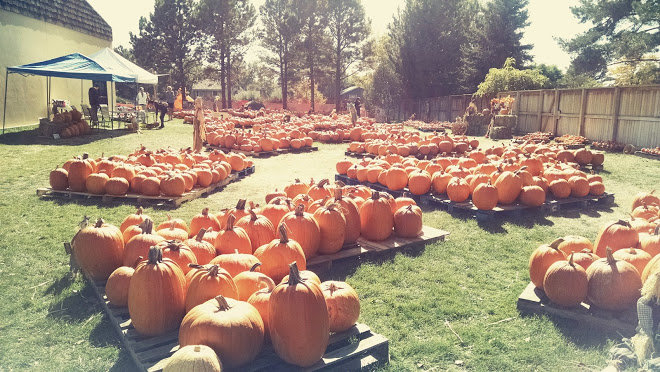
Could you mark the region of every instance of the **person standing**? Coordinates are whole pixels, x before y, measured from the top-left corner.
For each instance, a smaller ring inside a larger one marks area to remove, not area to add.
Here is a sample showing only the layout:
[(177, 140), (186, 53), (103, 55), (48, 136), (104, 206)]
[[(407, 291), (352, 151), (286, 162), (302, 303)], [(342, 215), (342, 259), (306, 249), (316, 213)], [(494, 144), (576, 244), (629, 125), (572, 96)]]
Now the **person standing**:
[(142, 123), (146, 123), (146, 108), (148, 97), (147, 93), (145, 92), (143, 87), (140, 87), (137, 95), (135, 100), (136, 102), (136, 109), (138, 113), (138, 116), (142, 122)]
[(99, 107), (99, 87), (98, 83), (94, 83), (92, 87), (88, 90), (88, 96), (90, 107), (90, 119), (94, 125), (98, 125), (98, 119), (97, 115)]
[(165, 100), (168, 106), (168, 121), (171, 121), (174, 108), (174, 104), (176, 97), (172, 87), (168, 85), (165, 94)]
[(360, 116), (360, 112), (361, 104), (360, 99), (361, 98), (357, 97), (354, 104), (356, 112), (358, 119)]
[(164, 128), (164, 122), (165, 114), (169, 112), (170, 108), (169, 103), (165, 101), (156, 101), (155, 103), (156, 109), (160, 114), (160, 120), (161, 124), (159, 128), (160, 129)]
[(203, 107), (203, 102), (201, 97), (197, 97), (194, 104), (195, 112), (194, 110), (193, 125), (194, 129), (193, 138), (193, 151), (198, 153), (201, 152), (203, 146), (203, 142), (206, 138), (205, 127), (205, 123)]

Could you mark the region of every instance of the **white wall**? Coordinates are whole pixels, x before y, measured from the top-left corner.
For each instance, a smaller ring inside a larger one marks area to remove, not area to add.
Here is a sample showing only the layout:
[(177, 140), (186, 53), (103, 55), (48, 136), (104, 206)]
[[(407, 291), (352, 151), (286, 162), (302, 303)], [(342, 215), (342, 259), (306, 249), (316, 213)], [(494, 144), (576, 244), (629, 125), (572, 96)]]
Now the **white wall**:
[[(32, 63), (50, 59), (76, 52), (89, 56), (103, 47), (111, 47), (112, 42), (52, 24), (0, 9), (0, 121), (2, 117), (2, 110), (4, 102), (6, 67)], [(9, 74), (7, 89), (6, 127), (37, 124), (40, 118), (46, 116), (46, 76), (24, 76), (17, 74)], [(68, 99), (72, 105), (79, 107), (81, 100), (81, 80), (56, 78), (51, 78), (51, 99)], [(83, 81), (82, 94), (83, 102), (88, 103), (87, 93), (92, 81)]]

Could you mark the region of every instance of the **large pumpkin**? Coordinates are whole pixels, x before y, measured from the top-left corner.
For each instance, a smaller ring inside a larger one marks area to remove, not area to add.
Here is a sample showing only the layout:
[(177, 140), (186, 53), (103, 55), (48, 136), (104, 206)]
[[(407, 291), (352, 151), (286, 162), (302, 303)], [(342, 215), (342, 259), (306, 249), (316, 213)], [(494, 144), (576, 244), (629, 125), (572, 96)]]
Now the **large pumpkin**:
[(468, 183), (464, 179), (457, 177), (452, 177), (447, 186), (447, 190), (446, 190), (448, 198), (453, 202), (462, 202), (468, 199), (470, 195), (470, 187)]
[(391, 236), (394, 225), (394, 218), (389, 201), (377, 191), (374, 191), (369, 199), (365, 201), (360, 210), (361, 233), (364, 238), (371, 241), (383, 241)]
[(179, 344), (182, 346), (202, 344), (211, 347), (216, 353), (225, 366), (232, 368), (238, 367), (254, 360), (261, 350), (264, 342), (264, 324), (257, 310), (249, 303), (218, 296), (195, 307), (187, 313), (181, 324), (179, 331)]
[(332, 254), (338, 252), (343, 247), (346, 229), (346, 220), (340, 209), (342, 207), (335, 203), (326, 206), (322, 206), (314, 212), (314, 216), (320, 228), (320, 243), (318, 253), (323, 254)]
[(633, 200), (631, 211), (645, 204), (648, 205), (653, 205), (660, 206), (660, 197), (654, 195), (655, 190), (650, 191), (649, 193), (643, 192), (638, 193)]
[(84, 272), (93, 280), (106, 280), (114, 270), (121, 266), (124, 249), (124, 243), (122, 235), (118, 228), (114, 226), (105, 224), (102, 219), (98, 219), (95, 224), (84, 227), (74, 236), (72, 243), (73, 254), (76, 261)]
[(410, 205), (400, 208), (394, 215), (394, 232), (396, 236), (407, 238), (414, 238), (418, 236), (422, 233), (422, 211), (417, 205)]
[(524, 205), (534, 207), (539, 207), (545, 203), (546, 195), (545, 191), (540, 186), (534, 185), (529, 186), (524, 186), (521, 191), (519, 195), (520, 202)]
[(545, 293), (552, 302), (557, 305), (567, 307), (573, 307), (582, 303), (587, 296), (588, 286), (588, 281), (586, 271), (579, 265), (574, 264), (573, 259), (573, 252), (567, 261), (563, 260), (553, 263), (548, 269), (544, 278), (543, 287)]
[(480, 210), (492, 210), (497, 204), (499, 200), (497, 189), (492, 185), (489, 179), (488, 182), (479, 184), (474, 190), (472, 194), (472, 201), (475, 207), (476, 207)]
[(279, 282), (289, 272), (289, 264), (296, 261), (304, 271), (306, 267), (306, 257), (300, 245), (294, 240), (288, 239), (287, 227), (283, 222), (278, 228), (280, 238), (272, 240), (271, 242), (261, 247), (255, 251), (254, 256), (263, 264), (260, 268), (261, 272), (273, 279), (275, 282)]
[(216, 297), (216, 296), (221, 295), (229, 298), (238, 299), (238, 291), (231, 275), (217, 264), (201, 265), (193, 265), (189, 267), (191, 269), (186, 277), (186, 281), (188, 286), (185, 298), (185, 305), (186, 313), (196, 306)]
[(254, 255), (250, 254), (240, 253), (236, 250), (234, 253), (228, 254), (222, 254), (216, 257), (210, 261), (210, 264), (217, 264), (228, 272), (233, 277), (237, 276), (240, 272), (248, 271), (259, 261)]
[(346, 330), (353, 326), (358, 320), (360, 312), (360, 304), (358, 294), (348, 283), (337, 281), (327, 281), (320, 284), (325, 299), (329, 317), (329, 326), (330, 332), (341, 332)]
[(100, 195), (106, 193), (106, 184), (109, 179), (108, 175), (104, 173), (91, 173), (87, 178), (85, 184), (86, 191), (92, 194)]
[(249, 211), (250, 215), (242, 217), (241, 219), (236, 222), (235, 226), (244, 229), (250, 240), (252, 251), (253, 252), (261, 246), (268, 243), (276, 238), (276, 233), (275, 228), (269, 219), (261, 215), (257, 215), (251, 208)]
[(244, 229), (234, 226), (235, 217), (232, 213), (228, 218), (226, 228), (220, 231), (216, 239), (215, 245), (217, 254), (228, 254), (238, 250), (239, 253), (250, 254), (252, 253), (252, 247), (250, 239)]
[(264, 205), (260, 213), (269, 220), (273, 226), (278, 226), (282, 218), (293, 209), (292, 207), (291, 200), (286, 197), (279, 197), (272, 200), (268, 204)]
[(180, 240), (168, 240), (162, 242), (157, 245), (162, 251), (163, 258), (168, 258), (175, 262), (183, 271), (184, 275), (188, 273), (190, 270), (189, 264), (199, 264), (194, 253), (187, 245)]
[(157, 247), (151, 247), (148, 254), (148, 259), (139, 263), (130, 281), (129, 290), (128, 309), (132, 323), (138, 333), (143, 336), (149, 337), (161, 335), (178, 327), (185, 313), (185, 301), (186, 281), (183, 273), (178, 265), (169, 259), (163, 259), (161, 250)]
[(612, 255), (612, 250), (608, 247), (606, 251), (607, 257), (598, 260), (591, 264), (587, 270), (587, 275), (589, 283), (588, 288), (588, 299), (596, 306), (603, 309), (616, 311), (625, 309), (634, 305), (640, 296), (640, 292), (642, 285), (640, 275), (633, 265), (625, 261), (615, 259)]
[(557, 239), (550, 244), (545, 244), (540, 246), (531, 254), (529, 262), (529, 271), (531, 282), (538, 288), (543, 289), (543, 281), (548, 268), (554, 263), (558, 261), (565, 260), (566, 256), (558, 247), (561, 242), (561, 239)]
[(201, 213), (193, 217), (190, 224), (189, 236), (192, 237), (196, 236), (199, 231), (203, 228), (208, 230), (212, 229), (215, 231), (220, 231), (220, 224), (218, 220), (213, 214), (209, 214), (209, 208), (204, 208)]
[(303, 204), (299, 204), (294, 211), (290, 212), (282, 218), (281, 224), (285, 224), (288, 230), (287, 234), (289, 238), (299, 243), (305, 255), (306, 259), (316, 256), (320, 245), (320, 228), (317, 221), (312, 214), (305, 212), (305, 208)]
[(641, 234), (640, 237), (638, 247), (650, 254), (653, 257), (657, 256), (660, 252), (660, 225), (657, 225), (652, 234), (644, 235), (646, 234)]
[(610, 222), (601, 229), (597, 236), (594, 246), (594, 253), (600, 257), (605, 257), (605, 253), (606, 247), (610, 247), (613, 252), (623, 248), (636, 247), (639, 240), (639, 235), (632, 227), (629, 222), (622, 220)]
[(94, 171), (92, 163), (88, 161), (88, 154), (85, 153), (82, 158), (77, 158), (69, 165), (68, 174), (68, 179), (69, 187), (71, 191), (86, 191), (86, 181), (89, 175), (91, 175)]
[(215, 246), (211, 243), (203, 239), (207, 229), (200, 229), (197, 235), (193, 238), (188, 239), (183, 242), (192, 250), (195, 255), (198, 264), (202, 265), (207, 264), (214, 258), (216, 257), (216, 253)]
[[(498, 192), (498, 199), (501, 204), (510, 204), (514, 202), (518, 197), (523, 187), (523, 180), (519, 175), (519, 171), (514, 172), (506, 171), (500, 175), (494, 183), (494, 185)], [(521, 170), (525, 170), (524, 166)]]
[(327, 197), (331, 197), (331, 191), (329, 187), (326, 186), (330, 183), (328, 179), (323, 179), (317, 184), (310, 186), (309, 190), (308, 190), (307, 194), (315, 200), (319, 200)]
[(123, 254), (123, 259), (122, 261), (124, 266), (128, 266), (134, 263), (139, 256), (147, 257), (150, 247), (157, 245), (166, 240), (162, 236), (153, 233), (153, 221), (148, 218), (139, 225), (141, 232), (128, 240), (125, 244), (125, 248)]
[(327, 348), (329, 337), (329, 316), (324, 295), (317, 284), (309, 282), (302, 282), (298, 274), (298, 269), (295, 262), (290, 264), (289, 281), (276, 286), (271, 294), (269, 302), (269, 331), (274, 350), (278, 356), (288, 363), (303, 367), (311, 366), (322, 358)]
[(329, 201), (328, 204), (335, 203), (339, 206), (339, 209), (344, 216), (346, 224), (344, 239), (344, 244), (350, 244), (356, 242), (360, 235), (361, 227), (359, 213), (359, 209), (356, 203), (353, 199), (343, 196), (343, 192), (341, 188), (337, 188), (335, 191), (335, 198)]

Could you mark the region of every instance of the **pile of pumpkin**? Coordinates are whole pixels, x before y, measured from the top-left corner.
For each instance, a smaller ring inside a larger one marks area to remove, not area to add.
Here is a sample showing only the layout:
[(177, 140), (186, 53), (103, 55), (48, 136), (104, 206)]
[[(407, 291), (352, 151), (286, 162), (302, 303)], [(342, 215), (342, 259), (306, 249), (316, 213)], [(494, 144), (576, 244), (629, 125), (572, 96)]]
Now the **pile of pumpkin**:
[(640, 151), (643, 153), (653, 155), (660, 156), (660, 146), (659, 146), (655, 148), (642, 148)]
[(127, 156), (118, 155), (93, 159), (86, 154), (67, 161), (63, 166), (50, 172), (50, 187), (55, 190), (67, 190), (95, 194), (124, 195), (128, 192), (150, 196), (180, 196), (197, 186), (204, 188), (228, 178), (232, 171), (240, 171), (253, 164), (242, 154), (233, 153), (225, 154), (219, 150), (206, 154), (193, 153), (190, 149), (181, 150), (161, 149), (154, 152), (142, 147)]
[(537, 288), (542, 289), (553, 304), (564, 307), (576, 307), (586, 300), (599, 308), (616, 311), (627, 309), (634, 305), (640, 296), (641, 286), (653, 275), (660, 275), (660, 198), (650, 193), (639, 193), (634, 200), (630, 220), (612, 221), (601, 228), (593, 245), (588, 238), (577, 236), (568, 236), (540, 246), (532, 253), (529, 263), (529, 272), (531, 281)]
[[(490, 210), (499, 204), (507, 205), (518, 201), (523, 205), (536, 207), (543, 204), (548, 196), (560, 199), (571, 197), (584, 197), (588, 195), (602, 195), (606, 190), (601, 176), (582, 172), (574, 161), (584, 162), (587, 157), (590, 161), (597, 156), (602, 158), (602, 154), (592, 154), (589, 150), (583, 149), (572, 151), (541, 145), (527, 144), (523, 146), (493, 147), (484, 151), (480, 150), (469, 151), (461, 157), (438, 157), (433, 160), (420, 160), (392, 153), (386, 149), (387, 154), (374, 159), (365, 159), (356, 162), (346, 159), (336, 163), (336, 172), (362, 182), (378, 183), (393, 191), (406, 190), (415, 195), (424, 195), (432, 192), (437, 195), (446, 195), (452, 202), (464, 202), (470, 198), (475, 207), (481, 210)], [(460, 141), (455, 147), (469, 145)]]
[(273, 130), (251, 131), (240, 129), (233, 129), (229, 130), (217, 129), (211, 131), (207, 133), (207, 142), (212, 145), (221, 147), (227, 149), (231, 149), (252, 152), (271, 151), (281, 149), (292, 148), (296, 149), (304, 147), (311, 147), (313, 144), (313, 139), (294, 127), (283, 126), (280, 130)]
[(363, 135), (363, 142), (354, 141), (349, 144), (348, 150), (352, 152), (361, 153), (368, 153), (374, 155), (378, 155), (397, 154), (405, 157), (422, 155), (432, 158), (440, 154), (455, 154), (459, 155), (477, 149), (480, 142), (476, 139), (469, 140), (466, 136), (450, 136), (443, 134), (433, 133), (425, 135), (416, 132), (402, 131), (400, 132), (392, 132)]
[[(291, 212), (284, 216), (276, 234), (273, 225), (267, 217), (245, 207), (245, 200), (240, 200), (236, 208), (213, 215), (205, 209), (188, 223), (180, 219), (169, 218), (155, 228), (151, 219), (140, 210), (126, 218), (118, 228), (100, 220), (81, 229), (72, 239), (73, 257), (91, 280), (107, 280), (105, 290), (108, 301), (114, 306), (127, 307), (133, 325), (138, 333), (146, 337), (156, 336), (179, 328), (179, 346), (206, 345), (212, 349), (226, 367), (234, 368), (254, 360), (269, 339), (276, 353), (286, 362), (306, 367), (317, 362), (325, 353), (330, 332), (341, 332), (353, 326), (359, 317), (360, 305), (356, 291), (348, 283), (333, 281), (321, 282), (313, 272), (305, 270), (305, 254), (300, 242), (293, 239), (295, 226), (317, 225), (308, 213)], [(338, 207), (330, 205), (319, 209), (326, 213), (335, 213)], [(171, 364), (181, 359), (174, 355)]]
[(91, 129), (87, 121), (82, 119), (82, 115), (79, 111), (75, 110), (54, 114), (53, 122), (57, 124), (68, 124), (60, 133), (61, 138), (67, 138), (91, 133)]

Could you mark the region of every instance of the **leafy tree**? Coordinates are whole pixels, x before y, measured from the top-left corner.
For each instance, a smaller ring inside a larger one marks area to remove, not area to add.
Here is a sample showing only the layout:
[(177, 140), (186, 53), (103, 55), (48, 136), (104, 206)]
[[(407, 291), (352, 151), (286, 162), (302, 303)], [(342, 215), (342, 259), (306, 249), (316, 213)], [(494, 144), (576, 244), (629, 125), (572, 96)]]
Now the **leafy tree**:
[(519, 90), (526, 90), (539, 89), (545, 86), (550, 81), (547, 77), (541, 74), (539, 70), (533, 69), (520, 70), (515, 68), (515, 60), (509, 57), (505, 62), (503, 68), (500, 69), (492, 68), (486, 76), (484, 81), (480, 84), (476, 95), (481, 96), (501, 92)]
[(553, 89), (558, 87), (558, 83), (564, 76), (563, 72), (555, 65), (551, 65), (542, 64), (538, 65), (531, 66), (532, 68), (539, 71), (542, 75), (548, 78), (548, 82), (543, 88)]
[(575, 73), (575, 70), (569, 67), (566, 73), (557, 83), (557, 88), (592, 88), (599, 87), (603, 86), (603, 84), (591, 76), (586, 74)]
[(299, 99), (303, 102), (312, 102), (312, 92), (315, 92), (315, 96), (316, 102), (322, 105), (326, 103), (326, 98), (323, 94), (310, 88), (311, 83), (310, 79), (305, 78), (293, 84), (293, 94), (294, 98)]
[(354, 64), (363, 58), (365, 50), (363, 48), (370, 32), (370, 21), (366, 19), (365, 12), (360, 0), (328, 0), (328, 27), (332, 40), (332, 63), (334, 70), (335, 89), (334, 91), (335, 107), (338, 112), (340, 109), (340, 96), (343, 80), (348, 77), (349, 71)]
[(114, 48), (114, 52), (131, 61), (133, 61), (134, 57), (133, 52), (131, 48), (127, 48), (122, 45), (120, 45)]
[(644, 57), (649, 61), (633, 61), (628, 63), (615, 65), (609, 72), (614, 79), (616, 85), (631, 85), (654, 84), (660, 83), (660, 63), (653, 61), (657, 59), (654, 55), (649, 55)]
[(365, 89), (365, 106), (367, 103), (387, 109), (396, 107), (403, 95), (403, 90), (401, 81), (398, 74), (396, 73), (394, 65), (389, 58), (387, 52), (387, 46), (391, 44), (390, 37), (386, 35), (379, 39), (375, 44), (373, 55), (373, 67), (370, 73), (364, 75), (355, 85), (362, 85)]
[(645, 55), (657, 52), (660, 45), (660, 2), (643, 0), (581, 0), (580, 5), (571, 8), (574, 15), (583, 23), (589, 22), (594, 25), (583, 33), (569, 40), (563, 39), (559, 42), (565, 50), (573, 55), (572, 67), (578, 75), (585, 73), (600, 79), (605, 77), (609, 65), (631, 62), (658, 61), (656, 57), (645, 57)]
[(283, 108), (287, 110), (288, 85), (294, 57), (294, 51), (293, 47), (300, 35), (300, 27), (295, 12), (293, 0), (266, 0), (264, 4), (260, 7), (261, 21), (263, 25), (261, 41), (264, 47), (273, 54), (275, 58), (268, 56), (263, 60), (269, 65), (272, 66), (279, 72), (279, 76)]
[[(330, 48), (328, 34), (326, 34), (328, 13), (328, 5), (327, 0), (297, 0), (296, 6), (302, 33), (301, 37), (297, 46), (302, 58), (304, 66), (307, 71), (309, 80), (304, 85), (310, 88), (309, 97), (312, 111), (315, 111), (316, 93), (318, 84), (316, 78), (323, 63), (327, 63), (328, 55), (323, 52)], [(325, 97), (319, 92), (320, 96), (325, 104)], [(302, 79), (299, 84), (304, 82)]]
[(149, 20), (141, 16), (140, 21), (140, 31), (138, 35), (130, 34), (131, 42), (136, 62), (140, 65), (151, 68), (156, 71), (170, 73), (175, 85), (182, 88), (182, 93), (185, 98), (188, 73), (196, 63), (193, 53), (192, 45), (196, 39), (197, 35), (194, 23), (192, 19), (192, 0), (156, 0), (154, 7), (154, 12), (150, 14)]

